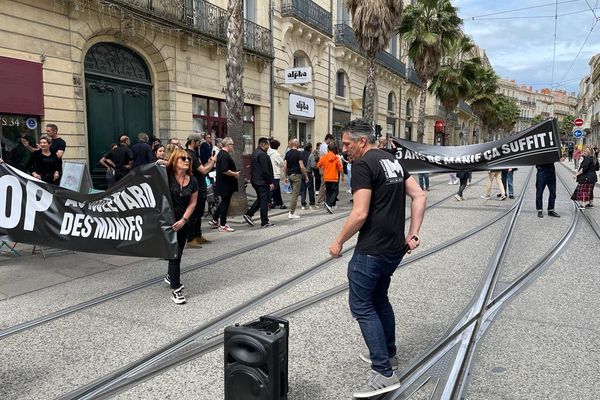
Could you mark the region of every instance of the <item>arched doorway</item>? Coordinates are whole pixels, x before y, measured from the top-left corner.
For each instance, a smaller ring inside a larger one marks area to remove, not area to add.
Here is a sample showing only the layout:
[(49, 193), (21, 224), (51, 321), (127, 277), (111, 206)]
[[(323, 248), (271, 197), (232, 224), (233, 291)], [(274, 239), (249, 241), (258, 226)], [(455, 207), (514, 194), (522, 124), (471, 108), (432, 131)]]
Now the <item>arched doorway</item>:
[(88, 131), (88, 151), (91, 175), (95, 188), (102, 189), (106, 187), (104, 168), (100, 166), (99, 161), (102, 156), (108, 152), (112, 143), (118, 143), (119, 135), (126, 134), (131, 138), (132, 144), (136, 142), (138, 133), (145, 132), (152, 138), (152, 86), (150, 74), (147, 66), (143, 59), (133, 51), (123, 46), (113, 43), (98, 43), (90, 48), (86, 55), (84, 64), (85, 70), (87, 125)]

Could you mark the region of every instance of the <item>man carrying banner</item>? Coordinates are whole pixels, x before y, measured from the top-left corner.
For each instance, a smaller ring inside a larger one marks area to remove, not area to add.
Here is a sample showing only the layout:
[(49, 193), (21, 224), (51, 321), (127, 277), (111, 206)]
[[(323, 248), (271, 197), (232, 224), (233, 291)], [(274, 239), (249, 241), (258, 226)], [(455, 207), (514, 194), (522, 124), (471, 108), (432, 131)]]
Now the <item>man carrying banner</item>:
[[(395, 320), (393, 310), (388, 298), (388, 290), (392, 276), (406, 251), (412, 250), (419, 246), (419, 231), (424, 215), (426, 196), (417, 183), (394, 156), (377, 148), (370, 124), (358, 118), (342, 129), (342, 143), (353, 163), (353, 175), (351, 184), (354, 198), (353, 208), (343, 228), (329, 248), (332, 257), (341, 257), (343, 244), (359, 231), (359, 236), (353, 256), (348, 265), (349, 293), (349, 302), (351, 313), (357, 320), (370, 354), (360, 358), (371, 363), (372, 370), (367, 385), (354, 394), (354, 398), (367, 398), (391, 391), (400, 386), (399, 377), (393, 373), (391, 360), (396, 359)], [(405, 213), (405, 198), (407, 194), (411, 199), (411, 221), (408, 237), (404, 237)]]
[(536, 203), (537, 215), (539, 218), (543, 218), (543, 194), (545, 187), (548, 187), (549, 192), (548, 205), (548, 215), (554, 217), (560, 217), (560, 215), (554, 211), (556, 195), (556, 176), (554, 163), (549, 163), (547, 164), (536, 165), (537, 172), (536, 177)]

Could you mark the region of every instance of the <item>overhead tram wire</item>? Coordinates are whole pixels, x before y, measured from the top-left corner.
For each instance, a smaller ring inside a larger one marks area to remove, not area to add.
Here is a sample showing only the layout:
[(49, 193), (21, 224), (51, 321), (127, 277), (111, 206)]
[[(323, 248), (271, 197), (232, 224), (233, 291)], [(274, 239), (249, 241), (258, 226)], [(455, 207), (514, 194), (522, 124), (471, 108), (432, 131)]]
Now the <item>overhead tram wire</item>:
[(565, 4), (569, 3), (578, 2), (582, 0), (566, 0), (568, 1), (563, 1), (556, 3), (549, 3), (541, 5), (525, 7), (521, 8), (513, 9), (502, 11), (492, 13), (484, 14), (467, 18), (467, 19), (471, 20), (478, 19), (481, 17), (483, 17), (502, 14), (520, 11), (528, 10), (536, 8), (541, 8), (551, 6), (557, 4)]
[(555, 64), (556, 56), (556, 49), (557, 35), (558, 13), (558, 0), (556, 0), (555, 7), (555, 13), (554, 34), (553, 52), (552, 63), (551, 83), (551, 87), (555, 86), (554, 85)]
[[(597, 18), (592, 25), (592, 26), (589, 32), (579, 50), (577, 54), (572, 62), (561, 80), (562, 83), (566, 82), (565, 79), (571, 70), (573, 66), (577, 60), (593, 31), (599, 20)], [(555, 87), (553, 83), (552, 87)]]
[[(524, 19), (530, 19), (555, 18), (555, 15), (538, 15), (536, 16), (522, 16), (502, 17), (498, 17), (482, 18), (472, 17), (471, 21), (480, 21), (501, 20)], [(558, 18), (589, 12), (589, 8), (584, 10), (576, 11), (558, 15)]]

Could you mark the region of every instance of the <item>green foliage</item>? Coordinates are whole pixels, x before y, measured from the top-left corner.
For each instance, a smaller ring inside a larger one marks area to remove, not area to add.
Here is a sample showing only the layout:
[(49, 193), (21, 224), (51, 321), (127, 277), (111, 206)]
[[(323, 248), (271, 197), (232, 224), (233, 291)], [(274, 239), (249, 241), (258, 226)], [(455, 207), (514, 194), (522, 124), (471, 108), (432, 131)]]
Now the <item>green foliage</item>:
[(574, 126), (574, 121), (575, 117), (572, 115), (567, 115), (560, 123), (559, 127), (559, 131), (562, 138), (568, 138), (572, 137), (572, 133)]
[(547, 118), (540, 114), (534, 116), (531, 121), (531, 126), (533, 126), (543, 121)]

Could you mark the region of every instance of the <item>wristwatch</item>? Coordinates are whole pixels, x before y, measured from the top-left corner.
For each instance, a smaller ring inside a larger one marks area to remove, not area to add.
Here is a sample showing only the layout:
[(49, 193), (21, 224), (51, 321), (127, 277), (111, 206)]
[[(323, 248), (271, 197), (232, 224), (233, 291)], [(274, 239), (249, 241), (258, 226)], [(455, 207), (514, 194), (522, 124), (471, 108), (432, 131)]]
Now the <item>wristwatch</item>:
[(189, 218), (183, 217), (182, 216), (182, 220), (186, 223), (188, 223), (189, 220), (187, 219)]

